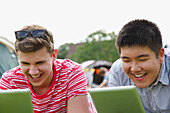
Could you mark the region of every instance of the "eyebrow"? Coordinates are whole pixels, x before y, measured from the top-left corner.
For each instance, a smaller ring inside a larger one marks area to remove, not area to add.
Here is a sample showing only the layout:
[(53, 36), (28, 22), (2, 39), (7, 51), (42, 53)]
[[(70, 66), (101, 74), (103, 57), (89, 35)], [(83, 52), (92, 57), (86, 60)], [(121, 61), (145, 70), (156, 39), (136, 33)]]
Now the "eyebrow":
[(22, 61), (19, 63), (26, 64), (30, 64), (28, 62)]
[[(44, 60), (42, 60), (35, 62), (36, 64), (41, 63), (48, 61), (48, 59)], [(25, 61), (21, 61), (22, 64), (30, 64), (30, 63)]]
[[(135, 58), (147, 57), (151, 56), (147, 54), (143, 54), (138, 56)], [(121, 59), (128, 59), (130, 58), (126, 56), (122, 56)]]

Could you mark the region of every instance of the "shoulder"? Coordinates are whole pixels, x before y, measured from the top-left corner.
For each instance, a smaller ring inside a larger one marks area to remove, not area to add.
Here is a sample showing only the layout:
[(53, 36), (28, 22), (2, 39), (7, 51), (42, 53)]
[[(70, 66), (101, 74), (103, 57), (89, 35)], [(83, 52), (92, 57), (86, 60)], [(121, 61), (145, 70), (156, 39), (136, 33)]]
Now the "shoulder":
[(164, 60), (163, 64), (167, 66), (165, 67), (169, 68), (167, 69), (170, 70), (170, 48), (165, 48), (164, 56)]
[(20, 67), (18, 66), (14, 68), (5, 72), (2, 76), (3, 77), (8, 78), (6, 77), (10, 78), (8, 77), (13, 78), (18, 78), (22, 77), (20, 76), (25, 77), (22, 72)]
[(8, 89), (12, 89), (10, 88), (14, 89), (19, 88), (24, 88), (28, 86), (26, 86), (27, 84), (27, 80), (25, 76), (23, 74), (19, 66), (17, 67), (12, 69), (8, 71), (3, 74), (0, 81), (1, 87), (5, 87), (6, 90), (6, 88)]
[(166, 58), (170, 59), (170, 48), (165, 48), (164, 50), (164, 54), (165, 58)]
[(110, 70), (113, 71), (113, 70), (117, 72), (118, 71), (123, 71), (122, 66), (121, 59), (117, 59), (112, 65)]
[(63, 62), (63, 66), (66, 66), (68, 68), (74, 68), (78, 66), (80, 66), (80, 64), (78, 64), (78, 63), (68, 59), (65, 59)]
[[(86, 91), (86, 85), (87, 85), (85, 73), (81, 65), (73, 61), (68, 59), (65, 59), (61, 61), (55, 61), (56, 67), (55, 65), (55, 70), (57, 70), (56, 73), (56, 80), (58, 85), (56, 86), (61, 86), (60, 88), (64, 89), (65, 88), (69, 88), (69, 90), (75, 91), (79, 90), (80, 88), (83, 92), (83, 90)], [(75, 88), (76, 86), (77, 89), (75, 90)], [(71, 93), (70, 93), (71, 95), (73, 94)], [(79, 92), (81, 91), (77, 91)]]
[(54, 61), (54, 63), (56, 70), (66, 73), (70, 73), (76, 71), (83, 71), (83, 69), (81, 65), (71, 60), (67, 59), (63, 59), (62, 61), (57, 61), (59, 60)]
[(121, 59), (120, 58), (116, 60), (113, 64), (114, 65), (120, 65), (121, 63)]
[(170, 55), (170, 48), (164, 48), (165, 54), (166, 55)]
[(77, 67), (82, 66), (76, 62), (73, 61), (69, 59), (64, 59), (62, 60), (58, 61), (60, 60), (56, 60), (57, 64), (61, 66), (62, 66), (62, 68), (72, 69)]

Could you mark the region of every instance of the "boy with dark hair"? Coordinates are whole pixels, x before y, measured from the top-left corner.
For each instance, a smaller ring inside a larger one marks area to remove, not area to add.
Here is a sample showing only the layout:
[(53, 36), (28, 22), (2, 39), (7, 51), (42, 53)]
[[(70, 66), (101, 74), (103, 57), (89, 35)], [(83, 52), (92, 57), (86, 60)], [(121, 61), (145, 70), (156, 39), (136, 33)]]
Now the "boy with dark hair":
[(166, 113), (170, 112), (170, 76), (169, 71), (170, 73), (170, 50), (168, 49), (164, 49), (162, 46), (162, 37), (159, 29), (156, 24), (150, 21), (142, 19), (136, 19), (138, 20), (133, 20), (127, 23), (120, 31), (118, 35), (116, 40), (116, 44), (120, 57), (121, 58), (114, 62), (110, 70), (109, 83), (109, 87), (120, 86), (135, 85), (137, 88), (143, 104), (146, 113), (150, 113), (157, 112)]

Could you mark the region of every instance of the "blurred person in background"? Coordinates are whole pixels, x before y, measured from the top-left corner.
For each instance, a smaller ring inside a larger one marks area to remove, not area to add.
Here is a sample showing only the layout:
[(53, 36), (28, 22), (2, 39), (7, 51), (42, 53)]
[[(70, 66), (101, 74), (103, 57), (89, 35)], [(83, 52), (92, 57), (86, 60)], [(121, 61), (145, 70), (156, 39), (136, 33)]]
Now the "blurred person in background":
[(104, 77), (103, 81), (100, 83), (101, 84), (97, 86), (97, 88), (108, 87), (109, 76), (108, 69), (104, 67), (100, 67), (99, 72), (100, 70), (99, 74)]

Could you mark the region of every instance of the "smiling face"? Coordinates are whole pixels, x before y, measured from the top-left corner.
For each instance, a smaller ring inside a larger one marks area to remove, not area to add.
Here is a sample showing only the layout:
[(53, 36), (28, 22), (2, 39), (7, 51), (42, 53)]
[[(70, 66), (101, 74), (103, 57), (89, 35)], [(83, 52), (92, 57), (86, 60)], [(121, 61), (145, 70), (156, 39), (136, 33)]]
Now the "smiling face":
[(53, 59), (47, 51), (46, 47), (43, 47), (43, 48), (35, 52), (29, 52), (25, 53), (20, 51), (17, 52), (18, 60), (22, 71), (27, 78), (30, 82), (33, 88), (36, 87), (36, 88), (40, 88), (49, 87), (51, 85), (53, 77), (53, 70), (52, 65)]
[(161, 49), (158, 55), (158, 58), (157, 58), (155, 53), (149, 48), (147, 47), (135, 46), (127, 47), (129, 46), (125, 46), (121, 48), (121, 51), (120, 56), (122, 60), (122, 65), (123, 69), (126, 74), (134, 83), (137, 87), (141, 88), (145, 88), (152, 84), (157, 78), (158, 77), (161, 66), (162, 61), (163, 63), (164, 49)]

